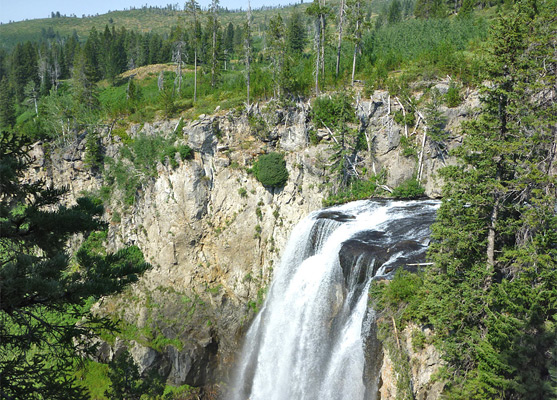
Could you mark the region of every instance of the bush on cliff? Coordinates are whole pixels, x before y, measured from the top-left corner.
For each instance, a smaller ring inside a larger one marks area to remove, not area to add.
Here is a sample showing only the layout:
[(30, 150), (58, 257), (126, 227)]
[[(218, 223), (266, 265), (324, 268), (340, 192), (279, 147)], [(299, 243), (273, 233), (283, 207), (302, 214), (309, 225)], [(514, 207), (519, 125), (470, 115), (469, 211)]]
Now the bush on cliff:
[(283, 187), (286, 183), (288, 179), (288, 172), (286, 168), (286, 162), (283, 155), (279, 153), (273, 152), (272, 153), (261, 155), (255, 163), (252, 170), (256, 178), (266, 187)]

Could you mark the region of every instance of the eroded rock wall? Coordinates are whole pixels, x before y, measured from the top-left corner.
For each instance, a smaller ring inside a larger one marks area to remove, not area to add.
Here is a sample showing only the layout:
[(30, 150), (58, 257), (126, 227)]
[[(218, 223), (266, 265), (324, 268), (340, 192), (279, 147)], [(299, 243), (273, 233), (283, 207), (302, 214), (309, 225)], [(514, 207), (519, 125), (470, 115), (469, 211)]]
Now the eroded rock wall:
[[(331, 147), (330, 136), (322, 132), (320, 145), (309, 145), (308, 131), (312, 129), (308, 102), (286, 110), (274, 108), (266, 111), (256, 107), (252, 111), (266, 121), (266, 132), (258, 132), (244, 114), (231, 112), (199, 117), (196, 121), (187, 122), (178, 136), (196, 151), (194, 160), (179, 161), (176, 169), (159, 162), (156, 176), (143, 185), (133, 206), (123, 207), (116, 194), (107, 207), (105, 217), (110, 223), (108, 238), (110, 248), (114, 250), (126, 245), (137, 244), (154, 267), (144, 275), (138, 283), (118, 296), (103, 299), (97, 306), (97, 312), (118, 316), (128, 322), (131, 331), (124, 334), (133, 340), (121, 340), (101, 346), (104, 351), (98, 357), (106, 362), (126, 346), (142, 370), (155, 368), (166, 377), (169, 384), (201, 386), (225, 381), (250, 321), (263, 300), (275, 266), (295, 224), (312, 211), (320, 208), (326, 192), (324, 183), (327, 173), (326, 161)], [(409, 132), (394, 122), (393, 115), (399, 104), (386, 92), (376, 91), (370, 99), (359, 98), (357, 111), (370, 148), (360, 155), (371, 171), (387, 170), (387, 186), (394, 187), (416, 174), (417, 158), (405, 157), (400, 144), (401, 136), (423, 135), (421, 128)], [(85, 166), (85, 133), (58, 147), (37, 143), (31, 151), (34, 162), (30, 179), (42, 178), (56, 186), (64, 186), (70, 189), (65, 201), (71, 202), (80, 194), (99, 191), (103, 184), (102, 174)], [(273, 149), (284, 151), (290, 177), (286, 186), (280, 189), (265, 188), (246, 170), (258, 155)], [(423, 160), (423, 180), (428, 196), (440, 196), (440, 183), (436, 176), (438, 168), (455, 160), (440, 157), (426, 144)], [(450, 132), (448, 147), (458, 146), (460, 138), (458, 123), (469, 116), (477, 101), (477, 95), (471, 94), (459, 108), (442, 110), (447, 117), (446, 129)], [(128, 135), (169, 135), (180, 125), (178, 119), (131, 126)], [(117, 158), (123, 142), (107, 128), (100, 135), (105, 155)], [(383, 371), (388, 371), (389, 359), (385, 358)]]

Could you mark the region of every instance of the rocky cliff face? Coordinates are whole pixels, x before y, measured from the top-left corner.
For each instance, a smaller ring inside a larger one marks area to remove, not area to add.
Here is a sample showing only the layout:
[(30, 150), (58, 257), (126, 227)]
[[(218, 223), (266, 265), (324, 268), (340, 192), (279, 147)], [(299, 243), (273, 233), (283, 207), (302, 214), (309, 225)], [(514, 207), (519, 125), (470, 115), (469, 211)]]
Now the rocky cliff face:
[[(409, 325), (401, 333), (397, 332), (397, 350), (402, 354), (404, 366), (395, 366), (393, 356), (389, 350), (384, 350), (383, 355), (379, 391), (381, 399), (392, 399), (405, 398), (400, 392), (399, 382), (403, 374), (408, 376), (412, 398), (419, 400), (435, 400), (440, 399), (444, 385), (443, 381), (435, 379), (435, 375), (440, 369), (444, 363), (434, 345), (430, 343), (431, 333), (428, 328), (423, 330), (418, 326)], [(420, 340), (416, 340), (419, 334)]]
[[(248, 324), (264, 298), (275, 265), (294, 225), (309, 212), (320, 208), (326, 190), (323, 184), (326, 170), (321, 160), (326, 159), (331, 146), (326, 132), (317, 132), (323, 139), (319, 145), (309, 145), (308, 132), (311, 127), (308, 104), (300, 104), (287, 110), (274, 108), (265, 111), (255, 107), (252, 111), (262, 122), (265, 132), (261, 132), (244, 115), (231, 112), (201, 117), (183, 126), (183, 138), (195, 151), (195, 159), (180, 162), (176, 169), (159, 162), (156, 177), (148, 181), (136, 195), (135, 205), (123, 209), (116, 195), (107, 207), (105, 218), (111, 222), (108, 237), (110, 248), (115, 249), (125, 245), (137, 244), (154, 267), (135, 285), (119, 296), (102, 300), (97, 307), (98, 312), (118, 316), (128, 323), (121, 338), (114, 343), (104, 343), (98, 359), (108, 360), (122, 348), (128, 347), (141, 370), (156, 368), (173, 385), (203, 386), (225, 381)], [(402, 136), (423, 135), (422, 128), (407, 132), (393, 121), (393, 113), (401, 106), (385, 92), (378, 91), (369, 99), (359, 99), (358, 114), (370, 147), (362, 155), (370, 171), (387, 170), (387, 186), (396, 186), (416, 173), (417, 159), (404, 156), (400, 143)], [(30, 150), (34, 161), (31, 179), (44, 178), (56, 186), (70, 187), (66, 201), (71, 202), (81, 193), (99, 191), (103, 184), (103, 177), (84, 165), (85, 140), (83, 135), (75, 138), (73, 142), (47, 152), (44, 144), (38, 143)], [(281, 189), (264, 188), (246, 169), (257, 155), (274, 148), (284, 151), (289, 175), (288, 183)], [(440, 183), (434, 173), (451, 159), (441, 158), (426, 145), (423, 158), (423, 180), (428, 196), (440, 195)], [(446, 129), (450, 131), (449, 148), (459, 144), (459, 134), (456, 127), (477, 103), (476, 95), (467, 97), (461, 108), (441, 110), (448, 118)], [(174, 120), (129, 127), (128, 134), (164, 135), (174, 131), (180, 124)], [(105, 154), (117, 158), (123, 143), (107, 129), (101, 135)]]

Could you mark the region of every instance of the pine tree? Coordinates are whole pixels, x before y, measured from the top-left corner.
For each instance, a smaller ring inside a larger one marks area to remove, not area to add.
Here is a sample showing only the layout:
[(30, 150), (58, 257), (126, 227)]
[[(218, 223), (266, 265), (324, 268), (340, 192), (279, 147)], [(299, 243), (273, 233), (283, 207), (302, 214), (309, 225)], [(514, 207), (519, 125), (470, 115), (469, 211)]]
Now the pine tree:
[(194, 65), (194, 99), (193, 97), (194, 104), (197, 100), (197, 63), (198, 59), (199, 39), (201, 35), (201, 31), (200, 26), (198, 19), (198, 15), (200, 11), (200, 8), (196, 0), (188, 0), (185, 6), (186, 13), (190, 16), (191, 22), (189, 31), (193, 41), (193, 49), (194, 53), (193, 57)]
[(15, 93), (16, 101), (21, 102), (24, 98), (24, 88), (30, 79), (37, 81), (38, 77), (37, 51), (35, 46), (30, 42), (25, 42), (27, 43), (17, 45), (12, 53), (11, 62), (11, 77), (10, 82), (12, 85)]
[(317, 96), (319, 93), (319, 75), (324, 76), (324, 57), (325, 49), (326, 27), (326, 17), (329, 12), (329, 8), (325, 4), (325, 0), (314, 0), (312, 4), (305, 10), (307, 14), (315, 18), (315, 35), (314, 39), (315, 53), (315, 90)]
[(244, 40), (245, 62), (246, 88), (246, 106), (249, 111), (250, 108), (250, 101), (251, 79), (251, 73), (252, 51), (252, 26), (251, 5), (250, 0), (248, 0), (248, 11), (246, 16), (246, 20), (244, 24)]
[(298, 56), (304, 51), (306, 39), (306, 31), (304, 22), (301, 14), (295, 11), (290, 17), (287, 23), (287, 30), (286, 32), (288, 49), (293, 55)]
[(146, 395), (150, 398), (159, 398), (164, 390), (164, 383), (160, 376), (154, 370), (146, 374), (146, 376), (142, 377), (135, 363), (128, 350), (124, 350), (113, 359), (109, 364), (110, 368), (108, 374), (110, 381), (110, 387), (104, 394), (112, 400), (124, 400), (139, 399)]
[(537, 17), (531, 3), (519, 3), (509, 15), (499, 17), (493, 24), (485, 79), (491, 82), (484, 89), (483, 109), (479, 118), (465, 125), (466, 138), (456, 152), (463, 165), (444, 168), (442, 175), (446, 182), (443, 193), (444, 199), (432, 228), (434, 240), (429, 253), (435, 267), (427, 272), (424, 289), (426, 299), (422, 304), (425, 320), (435, 326), (451, 375), (446, 397), (460, 399), (514, 398), (533, 399), (550, 398), (556, 383), (550, 378), (551, 362), (544, 354), (554, 353), (557, 334), (555, 327), (557, 296), (557, 238), (555, 152), (557, 113), (557, 102), (552, 94), (556, 89), (557, 60), (555, 53), (557, 26), (554, 16), (556, 1), (550, 0), (539, 5), (540, 13)]
[(365, 15), (361, 0), (350, 0), (348, 3), (348, 11), (347, 15), (351, 34), (349, 38), (354, 45), (352, 69), (351, 82), (352, 86), (354, 85), (357, 56), (361, 50), (363, 32), (365, 25)]
[(211, 56), (210, 60), (211, 80), (211, 87), (214, 89), (216, 86), (218, 78), (220, 66), (220, 52), (219, 33), (220, 27), (218, 15), (219, 7), (219, 0), (212, 0), (210, 10), (209, 16), (208, 31), (211, 32)]
[(230, 22), (227, 26), (226, 31), (224, 37), (224, 47), (227, 57), (232, 57), (234, 53), (234, 39), (235, 33), (234, 26), (232, 22)]
[(0, 132), (11, 128), (15, 124), (16, 120), (15, 110), (14, 103), (14, 97), (6, 76), (4, 76), (0, 83)]
[(45, 182), (24, 183), (22, 179), (27, 166), (25, 147), (22, 142), (12, 136), (0, 134), (0, 247), (0, 350), (0, 392), (2, 398), (27, 399), (87, 399), (87, 394), (71, 374), (78, 359), (95, 351), (91, 339), (102, 330), (114, 330), (114, 325), (108, 320), (90, 315), (90, 303), (101, 296), (119, 292), (148, 267), (139, 249), (129, 248), (113, 254), (104, 255), (83, 247), (73, 259), (67, 252), (68, 238), (81, 233), (87, 238), (92, 231), (106, 228), (99, 218), (103, 207), (88, 198), (79, 199), (75, 206), (65, 207), (58, 202), (65, 191), (46, 187)]
[(275, 96), (279, 97), (283, 96), (285, 84), (284, 79), (285, 57), (286, 59), (286, 48), (285, 25), (282, 18), (279, 14), (269, 19), (269, 27), (267, 31), (267, 41), (269, 49), (271, 61)]
[(349, 125), (356, 123), (356, 114), (354, 108), (351, 103), (352, 98), (343, 93), (336, 93), (331, 96), (323, 96), (316, 99), (313, 104), (312, 116), (316, 127), (325, 127), (330, 133), (333, 142), (332, 147), (333, 153), (329, 160), (329, 169), (332, 179), (333, 186), (331, 191), (334, 195), (347, 187), (350, 183), (358, 174), (356, 167), (358, 157), (357, 153), (360, 148), (360, 144), (358, 132)]
[(414, 15), (418, 18), (428, 19), (435, 18), (441, 18), (445, 17), (447, 13), (446, 6), (443, 0), (417, 0), (415, 6), (414, 11)]
[(341, 0), (339, 7), (338, 25), (337, 26), (338, 31), (337, 54), (336, 63), (335, 76), (337, 79), (340, 71), (341, 45), (342, 45), (343, 29), (346, 14), (345, 5), (346, 7), (345, 0)]
[(402, 19), (402, 8), (401, 3), (397, 0), (393, 0), (389, 7), (388, 13), (387, 20), (389, 24), (393, 24), (401, 21)]

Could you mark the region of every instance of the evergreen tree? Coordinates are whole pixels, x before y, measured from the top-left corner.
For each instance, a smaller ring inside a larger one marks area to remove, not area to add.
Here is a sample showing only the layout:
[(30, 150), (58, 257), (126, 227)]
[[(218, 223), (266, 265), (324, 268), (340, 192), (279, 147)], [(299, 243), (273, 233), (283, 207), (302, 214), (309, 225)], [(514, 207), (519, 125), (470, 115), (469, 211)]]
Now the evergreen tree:
[(218, 16), (219, 6), (219, 0), (212, 0), (210, 8), (208, 24), (208, 31), (211, 32), (211, 45), (210, 60), (211, 82), (211, 87), (215, 89), (220, 71), (220, 54), (221, 48), (219, 38), (220, 25)]
[(389, 24), (393, 24), (401, 21), (402, 19), (402, 8), (401, 3), (397, 0), (393, 0), (389, 7), (388, 13), (387, 20)]
[(329, 8), (325, 4), (325, 0), (314, 0), (312, 4), (306, 9), (306, 13), (314, 17), (315, 19), (315, 36), (314, 40), (315, 52), (315, 92), (317, 96), (319, 93), (319, 79), (320, 73), (323, 78), (324, 72), (324, 59), (326, 35), (326, 17), (329, 12)]
[(252, 24), (251, 7), (250, 0), (248, 0), (248, 11), (246, 16), (246, 20), (244, 24), (244, 40), (245, 62), (246, 88), (246, 105), (249, 111), (250, 105), (251, 76), (252, 49)]
[(104, 64), (105, 74), (105, 78), (114, 83), (116, 76), (123, 72), (126, 68), (127, 64), (127, 59), (124, 44), (124, 40), (125, 32), (121, 32), (120, 34), (116, 33), (114, 27), (113, 27), (108, 40), (104, 45), (105, 59)]
[(45, 182), (23, 183), (23, 175), (27, 167), (25, 146), (12, 136), (1, 134), (0, 139), (0, 250), (0, 372), (0, 397), (7, 399), (87, 399), (87, 395), (71, 375), (77, 360), (84, 355), (92, 354), (95, 350), (91, 338), (102, 329), (114, 330), (114, 326), (110, 321), (90, 315), (88, 304), (102, 296), (119, 292), (129, 283), (137, 280), (137, 274), (142, 273), (148, 266), (137, 248), (128, 248), (114, 254), (103, 255), (83, 247), (73, 260), (67, 252), (68, 238), (80, 233), (86, 237), (94, 230), (105, 229), (99, 218), (103, 208), (89, 199), (80, 198), (75, 206), (63, 207), (59, 202), (64, 191), (46, 187)]
[(198, 20), (198, 16), (200, 11), (200, 8), (196, 0), (188, 0), (185, 6), (185, 10), (187, 14), (191, 17), (191, 22), (189, 30), (192, 38), (193, 44), (193, 48), (194, 56), (193, 54), (194, 68), (194, 99), (193, 97), (194, 104), (197, 100), (197, 64), (198, 58), (199, 40), (201, 35), (201, 31), (200, 24)]
[(82, 50), (79, 55), (80, 59), (76, 62), (77, 54), (74, 57), (74, 71), (79, 62), (81, 70), (88, 82), (95, 83), (101, 79), (101, 73), (99, 60), (100, 48), (98, 36), (96, 29), (93, 27), (90, 32), (89, 36)]
[(347, 15), (351, 34), (349, 38), (354, 45), (352, 69), (351, 82), (352, 86), (354, 85), (357, 57), (361, 50), (362, 40), (362, 36), (365, 26), (365, 11), (362, 5), (362, 0), (350, 0), (348, 3), (348, 11)]
[(16, 120), (15, 110), (14, 103), (14, 97), (6, 76), (4, 76), (0, 83), (0, 132), (11, 128), (15, 124)]
[(0, 82), (2, 81), (4, 77), (7, 77), (6, 61), (7, 57), (7, 53), (5, 49), (4, 48), (0, 48)]
[(286, 56), (285, 51), (286, 44), (285, 29), (285, 25), (282, 18), (279, 14), (269, 19), (269, 27), (267, 31), (267, 40), (271, 61), (275, 96), (280, 97), (283, 95), (285, 86), (284, 77), (285, 60)]
[(304, 51), (306, 39), (306, 33), (305, 24), (302, 16), (299, 12), (294, 12), (289, 19), (287, 23), (286, 34), (287, 45), (289, 50), (293, 55), (298, 56)]
[(97, 96), (97, 87), (95, 82), (99, 72), (89, 54), (88, 45), (86, 44), (82, 52), (74, 58), (74, 66), (72, 72), (72, 86), (74, 98), (77, 102), (76, 106), (83, 106), (89, 110), (94, 110), (98, 108), (99, 104)]
[(444, 18), (447, 14), (446, 6), (443, 0), (417, 0), (415, 5), (414, 14), (417, 18), (427, 19), (434, 18)]
[(333, 143), (332, 147), (333, 153), (330, 159), (329, 169), (333, 185), (331, 191), (334, 195), (348, 186), (353, 178), (358, 175), (356, 167), (358, 157), (357, 153), (360, 148), (360, 140), (358, 132), (349, 125), (356, 122), (356, 114), (354, 108), (351, 103), (352, 98), (343, 93), (335, 93), (334, 95), (319, 97), (313, 103), (312, 117), (316, 127), (324, 127), (330, 132)]
[(512, 398), (533, 399), (551, 398), (556, 386), (550, 372), (554, 366), (551, 355), (555, 355), (557, 307), (557, 235), (555, 157), (555, 126), (557, 122), (557, 101), (549, 93), (557, 89), (555, 74), (557, 63), (554, 47), (557, 28), (554, 11), (557, 5), (555, 0), (539, 4), (539, 16), (528, 2), (519, 3), (513, 12), (496, 20), (492, 27), (490, 52), (485, 70), (489, 85), (484, 88), (483, 110), (479, 118), (465, 126), (466, 138), (456, 152), (463, 165), (448, 167), (442, 173), (445, 180), (444, 199), (432, 229), (434, 242), (429, 253), (435, 267), (427, 272), (424, 288), (423, 312), (427, 322), (432, 323), (439, 337), (451, 378), (447, 390), (447, 398), (464, 399)]
[(336, 62), (335, 76), (337, 79), (340, 71), (340, 66), (341, 50), (343, 34), (343, 29), (346, 13), (346, 7), (345, 0), (341, 0), (339, 7), (339, 12), (337, 28), (338, 30), (337, 55)]
[(138, 368), (128, 351), (124, 350), (120, 354), (116, 355), (109, 365), (110, 367), (108, 374), (110, 381), (110, 387), (104, 394), (112, 400), (125, 400), (140, 399), (143, 395), (147, 395), (151, 398), (158, 398), (164, 390), (164, 383), (156, 371), (152, 371), (143, 378), (139, 372)]
[(23, 44), (18, 44), (13, 51), (11, 59), (11, 81), (15, 93), (16, 101), (19, 102), (23, 101), (24, 97), (24, 89), (29, 80), (33, 80), (38, 84), (38, 78), (37, 51), (35, 46), (30, 42), (26, 42)]
[(234, 39), (235, 33), (234, 26), (231, 21), (227, 26), (224, 38), (224, 48), (226, 52), (228, 57), (232, 57), (234, 53)]

